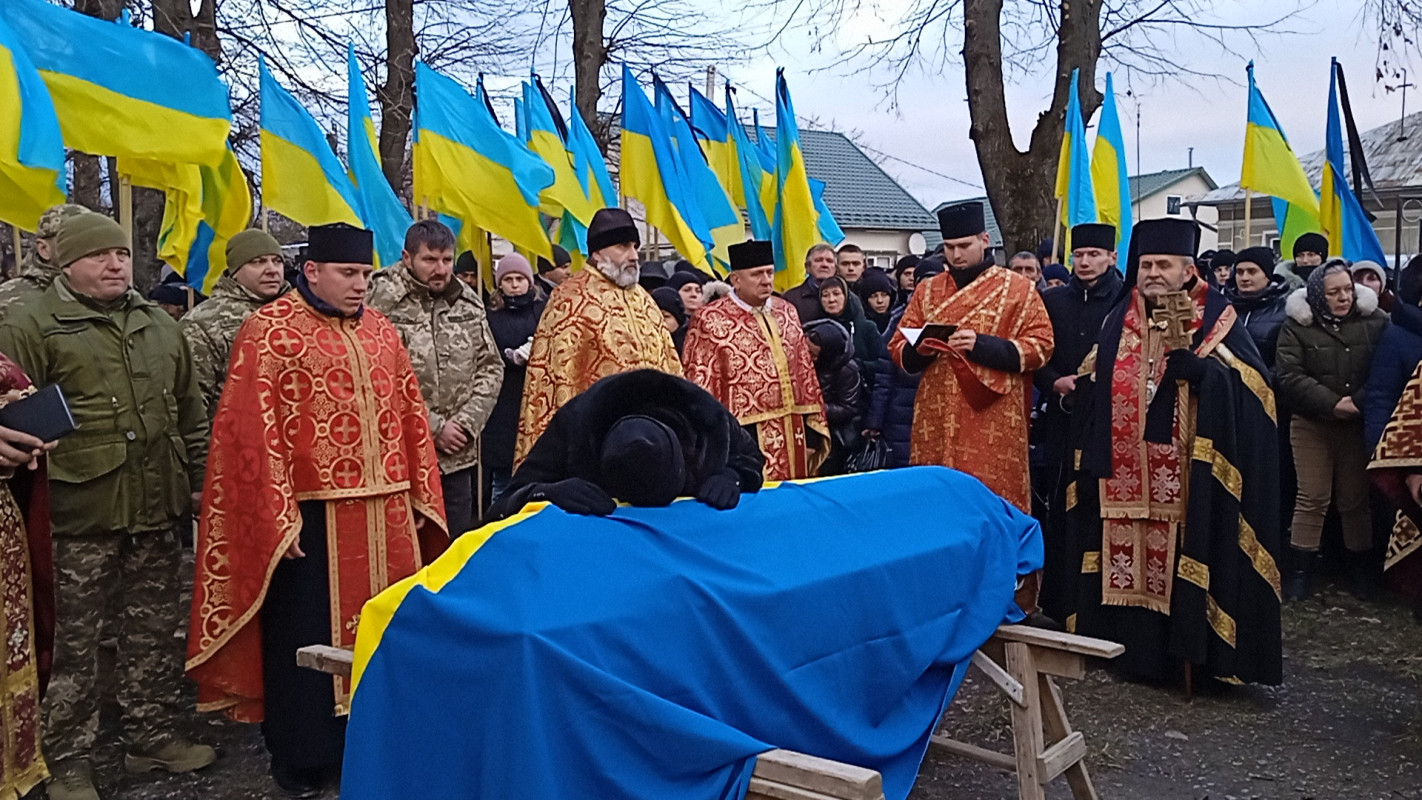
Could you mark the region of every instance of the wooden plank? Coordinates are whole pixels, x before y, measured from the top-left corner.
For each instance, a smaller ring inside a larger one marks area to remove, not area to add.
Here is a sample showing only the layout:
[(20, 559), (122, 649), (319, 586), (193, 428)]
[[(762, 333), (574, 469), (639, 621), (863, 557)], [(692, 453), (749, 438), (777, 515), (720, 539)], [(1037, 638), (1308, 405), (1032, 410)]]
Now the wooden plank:
[[(780, 787), (787, 787), (810, 793), (805, 797), (830, 798), (837, 800), (880, 800), (883, 796), (881, 777), (877, 771), (787, 750), (774, 750), (759, 754), (752, 777), (752, 792), (758, 783), (767, 791)], [(797, 795), (772, 794), (768, 797), (798, 798)]]
[[(1050, 676), (1043, 675), (1040, 679), (1040, 695), (1042, 702), (1042, 712), (1045, 734), (1055, 740), (1059, 740), (1071, 735), (1072, 730), (1066, 715), (1061, 693)], [(1083, 759), (1065, 769), (1065, 776), (1075, 800), (1099, 800)]]
[[(843, 800), (840, 796), (827, 794), (786, 784), (767, 781), (752, 777), (745, 800)], [(884, 795), (881, 793), (876, 795), (863, 795), (861, 800), (884, 800)], [(856, 795), (856, 800), (861, 797)]]
[(1066, 769), (1082, 760), (1086, 754), (1084, 735), (1080, 732), (1073, 732), (1065, 738), (1049, 747), (1038, 759), (1039, 780), (1044, 783), (1049, 782), (1064, 773)]
[(297, 665), (303, 667), (347, 678), (351, 676), (354, 655), (352, 651), (327, 645), (311, 645), (298, 649), (296, 656)]
[(1121, 655), (1125, 650), (1124, 646), (1114, 642), (1066, 633), (1019, 625), (1006, 625), (998, 628), (994, 636), (1010, 642), (1019, 642), (1040, 647), (1076, 653), (1087, 656), (1110, 659)]
[(1085, 657), (1076, 653), (1060, 650), (1038, 647), (1033, 648), (1034, 660), (1039, 673), (1057, 676), (1074, 680), (1079, 680), (1085, 677)]
[(1024, 705), (1011, 707), (1014, 747), (1019, 800), (1045, 800), (1045, 792), (1038, 771), (1038, 758), (1044, 749), (1041, 711), (1039, 693), (1039, 677), (1034, 663), (1032, 647), (1020, 641), (1010, 641), (1005, 645), (1006, 671), (1024, 686)]
[(1010, 675), (996, 662), (980, 651), (975, 651), (971, 658), (972, 664), (976, 667), (1016, 704), (1020, 706), (1024, 704), (1024, 687)]
[(967, 758), (981, 762), (1010, 773), (1016, 773), (1016, 762), (1013, 756), (955, 740), (940, 734), (931, 737), (929, 743), (930, 749), (940, 751), (948, 754)]

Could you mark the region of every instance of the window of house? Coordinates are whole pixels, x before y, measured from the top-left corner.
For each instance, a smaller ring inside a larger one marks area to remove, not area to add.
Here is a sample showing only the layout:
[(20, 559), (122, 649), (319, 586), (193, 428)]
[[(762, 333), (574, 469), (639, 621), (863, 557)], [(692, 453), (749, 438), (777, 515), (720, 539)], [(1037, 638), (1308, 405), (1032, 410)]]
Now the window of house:
[(1180, 195), (1167, 195), (1166, 200), (1166, 213), (1169, 215), (1181, 215), (1183, 197)]

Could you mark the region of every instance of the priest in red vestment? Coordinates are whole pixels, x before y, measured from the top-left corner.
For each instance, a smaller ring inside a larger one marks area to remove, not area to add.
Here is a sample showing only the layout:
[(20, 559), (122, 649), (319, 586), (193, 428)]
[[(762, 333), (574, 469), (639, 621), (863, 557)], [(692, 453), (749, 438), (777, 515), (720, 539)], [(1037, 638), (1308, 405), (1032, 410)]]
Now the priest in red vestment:
[(198, 684), (200, 710), (221, 710), (239, 721), (261, 721), (276, 783), (291, 796), (310, 796), (341, 764), (349, 696), (346, 682), (295, 666), (295, 650), (312, 643), (352, 648), (361, 609), (370, 597), (419, 569), (448, 543), (438, 464), (418, 383), (396, 329), (385, 317), (363, 305), (373, 260), (371, 232), (334, 224), (310, 229), (309, 257), (293, 291), (260, 309), (244, 323), (234, 344), (229, 375), (214, 421), (196, 551), (196, 574), (186, 670)]
[(765, 457), (764, 477), (768, 482), (813, 477), (829, 452), (829, 432), (816, 373), (796, 311), (789, 302), (773, 296), (774, 264), (771, 242), (751, 241), (730, 247), (732, 294), (702, 308), (693, 318), (684, 346), (685, 375), (720, 401), (756, 439)]
[(1053, 354), (1053, 328), (1035, 285), (1030, 280), (996, 265), (990, 253), (982, 203), (970, 202), (947, 207), (938, 212), (947, 271), (918, 284), (889, 346), (893, 359), (908, 373), (923, 373), (914, 407), (910, 462), (915, 465), (942, 465), (969, 473), (1024, 512), (1031, 512), (1028, 448), (1028, 414), (1032, 372), (1044, 365)]

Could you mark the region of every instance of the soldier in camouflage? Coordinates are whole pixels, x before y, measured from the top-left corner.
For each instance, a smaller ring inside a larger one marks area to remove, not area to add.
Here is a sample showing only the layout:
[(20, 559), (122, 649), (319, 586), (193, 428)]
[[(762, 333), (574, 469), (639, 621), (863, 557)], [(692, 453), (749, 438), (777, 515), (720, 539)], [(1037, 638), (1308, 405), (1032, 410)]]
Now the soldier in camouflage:
[(502, 361), (489, 328), (483, 303), (476, 289), (453, 277), (456, 241), (450, 229), (435, 220), (421, 220), (408, 229), (401, 261), (372, 275), (367, 303), (390, 319), (402, 337), (427, 406), (441, 471), (448, 530), (455, 537), (473, 526), (479, 452), (478, 438), (497, 400), (503, 377)]
[(53, 248), (60, 225), (65, 219), (90, 211), (83, 206), (72, 204), (61, 204), (49, 208), (42, 215), (38, 224), (34, 246), (25, 256), (15, 278), (0, 284), (0, 322), (17, 303), (22, 304), (42, 295), (60, 273), (60, 267), (53, 262)]
[(208, 300), (184, 316), (180, 324), (192, 354), (193, 368), (206, 405), (209, 421), (215, 416), (220, 395), (227, 376), (231, 347), (243, 322), (256, 310), (285, 293), (291, 288), (284, 278), (284, 264), (279, 243), (265, 230), (248, 229), (232, 237), (226, 247), (226, 270), (215, 286)]
[(217, 756), (212, 748), (183, 741), (174, 731), (186, 713), (182, 640), (174, 635), (183, 622), (177, 580), (182, 556), (176, 527), (186, 519), (203, 479), (208, 423), (186, 345), (175, 321), (131, 288), (131, 248), (127, 234), (112, 219), (88, 211), (63, 221), (54, 240), (53, 260), (63, 271), (42, 294), (13, 308), (0, 327), (0, 349), (22, 365), (37, 385), (59, 384), (79, 429), (58, 442), (49, 461), (50, 512), (54, 541), (57, 619), (52, 678), (44, 703), (44, 752), (53, 776), (48, 788), (49, 800), (98, 800), (91, 764), (102, 702), (97, 671), (99, 639), (112, 612), (118, 636), (118, 695), (127, 770), (185, 772), (211, 765)]

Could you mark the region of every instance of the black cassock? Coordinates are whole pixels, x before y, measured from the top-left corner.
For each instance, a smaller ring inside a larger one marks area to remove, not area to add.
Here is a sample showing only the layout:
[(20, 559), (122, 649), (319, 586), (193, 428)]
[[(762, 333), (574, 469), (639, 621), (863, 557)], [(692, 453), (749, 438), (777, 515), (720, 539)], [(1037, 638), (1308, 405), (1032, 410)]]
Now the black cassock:
[[(1093, 382), (1078, 384), (1078, 411), (1073, 420), (1081, 464), (1074, 477), (1075, 503), (1068, 511), (1066, 529), (1070, 541), (1074, 604), (1064, 610), (1075, 632), (1123, 643), (1127, 650), (1112, 665), (1130, 675), (1159, 681), (1180, 675), (1186, 662), (1221, 680), (1276, 685), (1282, 681), (1282, 668), (1278, 558), (1281, 553), (1278, 494), (1276, 423), (1264, 365), (1242, 325), (1236, 323), (1222, 341), (1235, 360), (1231, 367), (1214, 355), (1205, 359), (1205, 376), (1191, 391), (1198, 400), (1194, 452), (1182, 454), (1182, 468), (1188, 462), (1188, 502), (1177, 551), (1169, 615), (1139, 607), (1101, 605), (1102, 579), (1109, 571), (1082, 573), (1088, 554), (1102, 551), (1099, 479), (1111, 477), (1111, 378), (1130, 295), (1129, 290), (1104, 323)], [(1176, 394), (1172, 383), (1161, 386), (1147, 413), (1147, 440), (1169, 442)], [(1230, 307), (1224, 297), (1209, 291), (1196, 346)], [(1185, 556), (1208, 567), (1207, 588), (1181, 575), (1178, 564)]]

